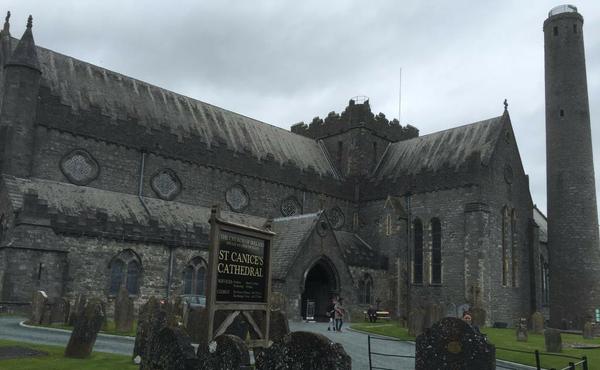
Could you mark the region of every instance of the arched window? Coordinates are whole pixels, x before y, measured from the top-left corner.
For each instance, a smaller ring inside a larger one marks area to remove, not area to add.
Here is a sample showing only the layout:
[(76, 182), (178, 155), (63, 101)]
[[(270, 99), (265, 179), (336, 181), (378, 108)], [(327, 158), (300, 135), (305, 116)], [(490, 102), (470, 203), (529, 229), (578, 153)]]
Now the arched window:
[(541, 281), (541, 290), (542, 302), (541, 302), (543, 306), (547, 306), (549, 303), (549, 267), (543, 255), (540, 255), (540, 259)]
[(413, 224), (414, 230), (414, 247), (413, 270), (413, 283), (418, 284), (422, 284), (423, 280), (423, 227), (422, 223), (419, 218), (414, 220)]
[(507, 287), (508, 283), (509, 259), (508, 252), (509, 254), (508, 248), (510, 232), (509, 227), (509, 212), (507, 207), (502, 208), (502, 251), (501, 249), (502, 257), (502, 285)]
[(204, 260), (199, 257), (194, 257), (185, 268), (183, 274), (183, 294), (188, 295), (200, 295), (205, 296), (205, 286), (206, 264)]
[(372, 277), (368, 274), (364, 274), (364, 275), (358, 284), (359, 288), (359, 304), (373, 304), (373, 282)]
[(431, 284), (442, 284), (442, 262), (441, 239), (441, 224), (439, 218), (434, 218), (431, 220), (432, 244), (431, 273)]
[(131, 250), (124, 250), (112, 259), (109, 265), (110, 275), (109, 294), (114, 295), (118, 294), (118, 292), (121, 286), (125, 286), (131, 296), (139, 293), (139, 283), (141, 272), (141, 263), (139, 257)]

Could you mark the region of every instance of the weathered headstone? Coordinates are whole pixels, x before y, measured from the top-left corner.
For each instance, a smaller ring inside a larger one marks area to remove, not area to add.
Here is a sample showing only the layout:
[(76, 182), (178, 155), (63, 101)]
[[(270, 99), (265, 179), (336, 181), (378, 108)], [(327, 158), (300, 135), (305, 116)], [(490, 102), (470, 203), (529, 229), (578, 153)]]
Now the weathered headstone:
[(517, 341), (522, 342), (527, 342), (528, 340), (528, 333), (527, 320), (524, 318), (520, 318), (518, 323), (516, 327), (516, 337)]
[[(282, 338), (286, 335), (290, 333), (289, 324), (286, 314), (280, 310), (270, 310), (270, 317), (269, 340), (274, 341), (278, 340)], [(259, 328), (263, 326), (263, 321), (265, 318), (264, 312), (254, 311), (252, 315), (256, 323)], [(258, 337), (251, 328), (250, 333), (252, 339), (257, 339)]]
[(531, 328), (533, 333), (538, 334), (543, 334), (544, 330), (544, 316), (539, 312), (537, 311), (532, 314), (531, 319)]
[(409, 312), (408, 321), (408, 334), (415, 337), (419, 335), (424, 332), (425, 311), (422, 309), (417, 307)]
[(562, 351), (562, 341), (561, 334), (560, 330), (556, 329), (549, 328), (544, 331), (545, 342), (545, 346), (546, 352), (552, 352), (557, 353)]
[(423, 334), (418, 336), (416, 340), (416, 347), (415, 370), (447, 369), (465, 369), (490, 370), (495, 369), (495, 347), (487, 342), (485, 337), (463, 321), (457, 318), (444, 318)]
[(233, 335), (225, 334), (218, 337), (208, 345), (202, 345), (198, 347), (197, 356), (201, 365), (199, 370), (236, 370), (244, 367), (249, 367), (250, 363), (249, 349), (242, 339)]
[(91, 299), (87, 304), (84, 311), (79, 315), (65, 351), (65, 356), (75, 358), (87, 358), (91, 353), (99, 331), (104, 320), (104, 311), (100, 300), (96, 299)]
[(149, 339), (147, 356), (142, 356), (140, 370), (197, 370), (199, 367), (199, 363), (188, 335), (182, 328), (166, 326)]
[(586, 339), (593, 339), (594, 337), (593, 332), (594, 326), (595, 324), (591, 322), (587, 322), (584, 324), (583, 331), (583, 338)]
[(288, 312), (287, 309), (287, 298), (283, 293), (277, 292), (272, 292), (271, 295), (271, 309), (274, 310), (279, 310), (284, 312)]
[(50, 317), (50, 323), (59, 323), (63, 324), (67, 323), (69, 315), (70, 309), (70, 304), (68, 300), (64, 298), (57, 298), (52, 301), (50, 312), (51, 310)]
[(186, 330), (189, 335), (194, 343), (206, 343), (206, 338), (205, 340), (208, 324), (208, 313), (205, 308), (201, 307), (197, 307), (188, 309), (186, 326)]
[(165, 311), (161, 309), (161, 303), (154, 297), (150, 297), (146, 303), (140, 307), (138, 318), (138, 323), (136, 337), (134, 345), (133, 358), (139, 355), (143, 359), (146, 353), (148, 353), (148, 346), (153, 335), (158, 332), (167, 325), (167, 315)]
[(478, 307), (474, 307), (471, 311), (472, 319), (472, 324), (481, 328), (485, 326), (486, 324), (486, 311), (482, 308)]
[(115, 326), (115, 330), (123, 332), (127, 332), (131, 331), (133, 327), (134, 317), (134, 308), (133, 299), (130, 298), (128, 290), (122, 285), (115, 301), (114, 316)]
[(265, 350), (255, 352), (257, 370), (301, 369), (322, 370), (351, 370), (351, 358), (339, 343), (334, 343), (324, 336), (316, 333), (298, 331), (300, 332), (292, 332), (280, 340), (275, 342), (272, 346)]
[(84, 310), (87, 302), (87, 298), (84, 294), (80, 294), (76, 296), (76, 297), (70, 312), (68, 323), (71, 326), (75, 326), (76, 321), (79, 314), (81, 314)]
[(456, 304), (452, 303), (449, 303), (446, 307), (446, 311), (445, 316), (448, 317), (454, 317), (454, 318), (458, 317), (457, 309)]
[(32, 299), (31, 312), (30, 323), (36, 325), (41, 324), (43, 320), (46, 309), (48, 298), (47, 294), (43, 291), (37, 291), (33, 293)]
[(425, 321), (424, 328), (429, 328), (435, 323), (441, 320), (443, 317), (442, 307), (439, 305), (435, 303), (434, 303), (427, 306), (425, 312)]

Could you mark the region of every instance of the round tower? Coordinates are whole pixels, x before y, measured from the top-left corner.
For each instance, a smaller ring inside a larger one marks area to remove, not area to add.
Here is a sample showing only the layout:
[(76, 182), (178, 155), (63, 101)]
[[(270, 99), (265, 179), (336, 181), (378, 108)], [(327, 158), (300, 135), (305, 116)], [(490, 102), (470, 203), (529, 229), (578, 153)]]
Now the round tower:
[(544, 23), (546, 123), (548, 229), (548, 246), (550, 257), (550, 323), (552, 327), (582, 327), (584, 322), (591, 319), (596, 308), (600, 308), (600, 251), (589, 109), (583, 36), (583, 18), (572, 5), (562, 5), (552, 9)]

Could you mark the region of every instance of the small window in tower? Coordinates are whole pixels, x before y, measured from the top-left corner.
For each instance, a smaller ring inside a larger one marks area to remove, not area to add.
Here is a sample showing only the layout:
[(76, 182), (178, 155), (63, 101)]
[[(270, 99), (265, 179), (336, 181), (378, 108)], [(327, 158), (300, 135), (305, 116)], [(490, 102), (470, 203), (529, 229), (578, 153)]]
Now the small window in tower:
[(573, 24), (573, 33), (577, 34), (578, 33), (577, 26), (576, 24)]
[(564, 117), (564, 111), (562, 108), (560, 111), (560, 116), (563, 117)]
[(558, 27), (555, 26), (553, 29), (553, 32), (554, 36), (558, 36)]

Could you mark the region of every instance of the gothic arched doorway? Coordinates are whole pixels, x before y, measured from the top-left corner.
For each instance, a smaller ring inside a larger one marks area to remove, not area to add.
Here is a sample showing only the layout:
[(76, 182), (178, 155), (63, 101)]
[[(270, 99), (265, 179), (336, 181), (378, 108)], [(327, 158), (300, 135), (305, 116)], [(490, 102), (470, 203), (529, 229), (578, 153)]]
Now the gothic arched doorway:
[(304, 288), (301, 298), (301, 316), (305, 319), (313, 319), (319, 321), (329, 321), (326, 315), (327, 309), (332, 297), (337, 296), (339, 292), (338, 276), (334, 266), (331, 262), (324, 258), (320, 258), (304, 273)]

